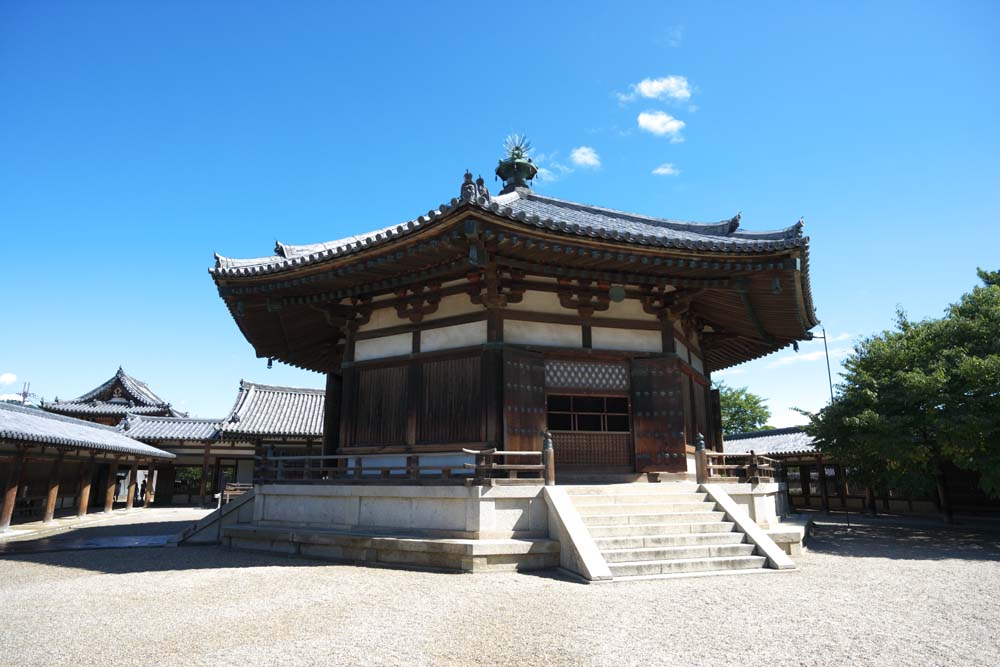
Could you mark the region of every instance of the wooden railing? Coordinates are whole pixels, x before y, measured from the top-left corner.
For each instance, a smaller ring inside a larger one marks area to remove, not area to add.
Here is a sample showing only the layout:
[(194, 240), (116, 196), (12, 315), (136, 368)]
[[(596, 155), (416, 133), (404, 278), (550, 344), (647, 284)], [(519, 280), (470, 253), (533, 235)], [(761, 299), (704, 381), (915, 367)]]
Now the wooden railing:
[(738, 454), (717, 452), (702, 450), (696, 452), (698, 482), (731, 482), (758, 483), (779, 481), (782, 474), (782, 469), (780, 461), (751, 452)]
[[(403, 484), (455, 484), (478, 485), (517, 484), (554, 484), (554, 456), (550, 445), (542, 451), (503, 451), (495, 449), (478, 450), (464, 449), (453, 451), (391, 455), (371, 455), (287, 456), (256, 457), (255, 483)], [(404, 464), (395, 463), (399, 458), (404, 458)]]
[(253, 484), (239, 483), (226, 483), (223, 490), (220, 495), (219, 500), (219, 505), (221, 506), (226, 504), (235, 498), (245, 494), (253, 489)]

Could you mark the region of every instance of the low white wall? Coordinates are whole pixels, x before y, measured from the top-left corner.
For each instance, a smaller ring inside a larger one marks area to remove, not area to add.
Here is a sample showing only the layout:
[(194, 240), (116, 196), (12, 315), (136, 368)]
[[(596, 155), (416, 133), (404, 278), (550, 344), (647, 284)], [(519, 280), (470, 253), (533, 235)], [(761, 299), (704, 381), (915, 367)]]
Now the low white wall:
[(727, 483), (722, 486), (735, 503), (741, 506), (758, 525), (763, 528), (771, 528), (777, 525), (781, 517), (787, 515), (790, 510), (788, 506), (786, 487), (785, 483), (733, 484)]
[(545, 537), (548, 532), (547, 508), (540, 485), (483, 487), (450, 486), (265, 484), (257, 486), (254, 507), (254, 523), (266, 526), (287, 524), (340, 530), (399, 531), (445, 537), (488, 539), (518, 537)]

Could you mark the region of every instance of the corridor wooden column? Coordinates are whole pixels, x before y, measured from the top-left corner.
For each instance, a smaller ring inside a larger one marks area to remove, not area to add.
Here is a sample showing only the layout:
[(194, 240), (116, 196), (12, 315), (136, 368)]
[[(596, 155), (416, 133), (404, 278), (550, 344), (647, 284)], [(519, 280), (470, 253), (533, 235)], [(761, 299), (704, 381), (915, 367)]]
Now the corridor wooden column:
[(820, 487), (821, 495), (822, 510), (828, 515), (830, 512), (829, 495), (827, 485), (826, 466), (822, 456), (817, 456), (818, 478), (818, 483)]
[(110, 513), (113, 509), (115, 490), (117, 486), (117, 473), (119, 464), (117, 460), (109, 465), (108, 477), (106, 485), (106, 492), (103, 513)]
[(204, 446), (203, 462), (202, 465), (200, 483), (200, 489), (199, 493), (200, 497), (200, 504), (205, 505), (207, 501), (206, 499), (207, 489), (210, 447), (209, 443), (206, 442)]
[(152, 502), (154, 477), (155, 473), (155, 462), (150, 461), (147, 468), (146, 489), (144, 500), (144, 507), (148, 508)]
[(126, 503), (126, 509), (131, 510), (133, 507), (136, 491), (138, 468), (138, 464), (135, 463), (131, 465), (129, 473), (129, 481), (127, 493), (128, 495)]
[(90, 496), (93, 471), (93, 456), (82, 464), (80, 470), (80, 476), (78, 488), (78, 501), (77, 514), (78, 518), (84, 517), (87, 513), (89, 505)]
[(19, 486), (24, 466), (25, 453), (20, 449), (12, 460), (5, 485), (2, 506), (0, 506), (0, 531), (6, 530), (10, 525), (17, 497), (17, 493)]
[(46, 503), (43, 515), (43, 522), (49, 522), (53, 520), (59, 493), (61, 474), (61, 468), (65, 455), (65, 451), (60, 451), (51, 468), (48, 481)]

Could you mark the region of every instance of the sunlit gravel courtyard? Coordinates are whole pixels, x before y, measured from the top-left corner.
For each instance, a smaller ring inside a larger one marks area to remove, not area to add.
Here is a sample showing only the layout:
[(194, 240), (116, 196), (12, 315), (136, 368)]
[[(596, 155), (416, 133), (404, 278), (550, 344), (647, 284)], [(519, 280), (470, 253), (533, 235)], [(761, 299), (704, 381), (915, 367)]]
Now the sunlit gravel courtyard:
[(586, 585), (551, 574), (464, 575), (367, 568), (224, 551), (213, 547), (119, 549), (0, 556), (0, 661), (4, 665), (93, 665), (102, 667), (132, 665), (635, 665), (1000, 665), (1000, 539), (996, 533), (965, 528), (947, 529), (886, 519), (850, 529), (835, 522), (820, 524), (808, 552), (797, 558), (799, 572)]

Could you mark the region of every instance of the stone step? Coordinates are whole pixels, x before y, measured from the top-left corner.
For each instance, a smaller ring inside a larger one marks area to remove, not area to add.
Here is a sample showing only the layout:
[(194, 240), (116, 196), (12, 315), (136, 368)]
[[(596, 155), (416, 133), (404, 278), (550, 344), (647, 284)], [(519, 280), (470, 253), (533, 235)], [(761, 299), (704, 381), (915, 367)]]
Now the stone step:
[(643, 535), (616, 537), (595, 538), (594, 541), (599, 550), (624, 549), (694, 545), (710, 545), (741, 544), (745, 540), (742, 532), (723, 532), (721, 533), (704, 533), (661, 535)]
[(580, 507), (587, 505), (612, 504), (638, 504), (675, 503), (702, 502), (707, 501), (707, 493), (701, 493), (643, 494), (637, 493), (603, 495), (599, 494), (581, 495), (574, 495), (570, 497), (574, 505)]
[(588, 526), (638, 525), (680, 523), (688, 524), (693, 523), (706, 523), (714, 521), (722, 521), (725, 516), (725, 512), (711, 511), (693, 511), (689, 512), (641, 512), (587, 515), (581, 516), (583, 523)]
[(731, 522), (721, 521), (710, 521), (708, 522), (676, 523), (631, 525), (627, 524), (611, 525), (589, 525), (588, 530), (592, 538), (611, 537), (623, 537), (668, 535), (681, 534), (726, 533), (732, 532), (735, 524)]
[(668, 513), (705, 512), (715, 511), (715, 504), (702, 501), (688, 502), (678, 502), (666, 501), (661, 498), (658, 502), (634, 503), (592, 504), (581, 504), (576, 506), (578, 512), (581, 516), (600, 515)]
[(755, 546), (751, 544), (724, 544), (720, 545), (696, 545), (642, 548), (631, 548), (602, 550), (602, 554), (608, 563), (651, 561), (727, 557), (732, 556), (747, 556), (753, 554)]
[(767, 558), (760, 556), (746, 555), (748, 556), (735, 556), (645, 561), (617, 562), (607, 564), (614, 577), (641, 576), (697, 572), (739, 570), (759, 569), (764, 567)]
[(569, 496), (603, 495), (607, 496), (614, 495), (640, 494), (645, 495), (667, 495), (693, 493), (697, 493), (699, 487), (698, 483), (676, 482), (650, 484), (646, 483), (628, 484), (605, 484), (561, 485)]

